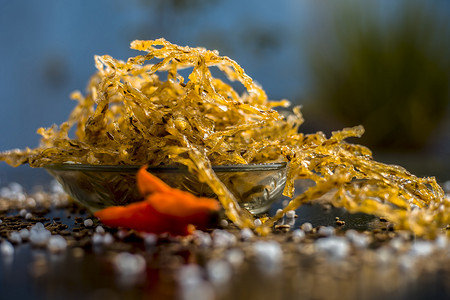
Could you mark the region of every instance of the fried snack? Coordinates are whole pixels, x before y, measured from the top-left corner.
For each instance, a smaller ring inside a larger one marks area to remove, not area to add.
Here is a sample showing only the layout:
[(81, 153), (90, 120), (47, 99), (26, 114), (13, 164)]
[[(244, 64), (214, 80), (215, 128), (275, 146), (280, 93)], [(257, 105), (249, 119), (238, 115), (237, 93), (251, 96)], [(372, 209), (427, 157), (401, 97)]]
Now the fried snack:
[[(346, 138), (362, 136), (364, 129), (360, 126), (335, 132), (327, 139), (323, 133), (305, 135), (297, 131), (303, 120), (299, 107), (293, 108), (290, 114), (282, 115), (274, 107), (289, 107), (289, 101), (269, 101), (263, 89), (251, 79), (235, 61), (203, 48), (180, 47), (161, 39), (150, 41), (133, 41), (130, 48), (146, 52), (125, 62), (113, 58), (107, 55), (94, 57), (98, 72), (90, 79), (86, 97), (77, 91), (71, 95), (78, 103), (65, 123), (38, 131), (42, 136), (39, 148), (13, 151), (0, 154), (0, 159), (14, 166), (26, 163), (33, 167), (41, 167), (50, 164), (68, 162), (99, 165), (148, 165), (152, 166), (181, 164), (186, 166), (217, 195), (230, 219), (240, 227), (254, 228), (253, 216), (239, 206), (234, 196), (216, 176), (210, 165), (262, 163), (289, 161), (287, 183), (284, 193), (290, 197), (294, 196), (294, 180), (311, 178), (316, 184), (300, 195), (295, 197), (283, 211), (291, 210), (327, 194), (332, 204), (346, 208), (351, 212), (365, 212), (389, 218), (400, 229), (409, 229), (419, 235), (432, 236), (450, 222), (450, 202), (433, 178), (418, 178), (400, 167), (384, 165), (373, 160), (369, 148), (344, 142)], [(230, 82), (238, 81), (247, 91), (241, 95), (234, 90), (231, 84), (212, 76), (211, 67), (219, 68)], [(283, 213), (279, 213), (255, 230), (264, 235)], [(75, 129), (75, 138), (69, 137), (69, 131)], [(187, 71), (189, 76), (182, 76)]]

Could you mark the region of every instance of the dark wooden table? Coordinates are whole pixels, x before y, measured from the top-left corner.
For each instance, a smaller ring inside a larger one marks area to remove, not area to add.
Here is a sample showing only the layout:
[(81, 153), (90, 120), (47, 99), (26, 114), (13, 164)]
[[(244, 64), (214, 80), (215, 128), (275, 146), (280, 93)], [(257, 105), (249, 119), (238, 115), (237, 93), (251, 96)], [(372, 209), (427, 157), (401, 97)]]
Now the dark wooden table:
[[(389, 223), (372, 216), (361, 214), (352, 215), (341, 209), (307, 204), (296, 211), (297, 218), (285, 221), (267, 237), (256, 237), (231, 225), (184, 238), (158, 237), (104, 227), (105, 233), (97, 227), (102, 225), (81, 207), (69, 201), (56, 206), (50, 202), (33, 208), (25, 208), (33, 217), (27, 216), (21, 207), (0, 207), (0, 243), (11, 242), (11, 232), (31, 227), (40, 222), (55, 235), (61, 235), (68, 243), (61, 251), (52, 251), (46, 246), (37, 246), (26, 240), (13, 244), (14, 254), (0, 254), (0, 299), (264, 299), (450, 299), (450, 241), (444, 238), (434, 241), (421, 241), (406, 232), (396, 232)], [(28, 196), (33, 197), (33, 185), (42, 184), (46, 190), (51, 178), (40, 170), (23, 168), (0, 173), (0, 187), (8, 187), (9, 182), (19, 182), (27, 191)], [(293, 231), (308, 221), (314, 229), (303, 237)], [(359, 244), (350, 233), (357, 232), (367, 239), (367, 244)], [(98, 236), (112, 236), (112, 242), (98, 242)], [(283, 205), (281, 200), (271, 208), (271, 214)], [(139, 266), (134, 269), (120, 264), (128, 260), (128, 264)], [(90, 218), (94, 224), (85, 223)]]

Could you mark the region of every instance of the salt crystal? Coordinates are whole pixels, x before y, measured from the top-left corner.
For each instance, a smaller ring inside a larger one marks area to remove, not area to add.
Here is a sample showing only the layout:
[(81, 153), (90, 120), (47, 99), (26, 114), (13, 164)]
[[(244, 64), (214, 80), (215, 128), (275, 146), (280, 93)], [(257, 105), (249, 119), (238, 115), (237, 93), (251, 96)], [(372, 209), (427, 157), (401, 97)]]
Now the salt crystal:
[(192, 285), (188, 287), (182, 287), (180, 291), (180, 300), (213, 300), (217, 299), (216, 294), (214, 288), (210, 282), (203, 280), (199, 281)]
[(20, 203), (24, 202), (26, 199), (26, 195), (22, 193), (17, 193), (12, 195), (13, 199), (14, 199)]
[(382, 267), (389, 265), (390, 265), (394, 257), (392, 253), (392, 249), (387, 247), (388, 246), (384, 246), (380, 248), (375, 252), (376, 254), (376, 258), (379, 266)]
[(41, 192), (38, 192), (33, 195), (36, 202), (36, 204), (42, 204), (45, 200), (45, 194)]
[(7, 241), (3, 241), (0, 245), (0, 252), (2, 256), (12, 256), (14, 253), (14, 249), (13, 245), (9, 242)]
[(2, 187), (0, 190), (0, 197), (3, 198), (12, 198), (10, 197), (11, 193), (10, 189), (6, 187)]
[(257, 227), (261, 226), (262, 225), (262, 221), (259, 219), (255, 219), (254, 221), (254, 225)]
[(211, 300), (216, 299), (215, 292), (213, 286), (202, 278), (202, 273), (200, 268), (196, 265), (187, 265), (180, 268), (178, 274), (178, 280), (180, 287), (180, 299), (183, 300)]
[(300, 229), (297, 229), (292, 232), (292, 240), (295, 242), (299, 242), (305, 238), (305, 233), (304, 231)]
[(98, 233), (94, 233), (91, 238), (91, 241), (94, 247), (97, 246), (104, 246), (111, 245), (114, 241), (114, 237), (109, 233), (104, 234)]
[(103, 235), (103, 244), (106, 245), (111, 245), (114, 241), (114, 237), (109, 233), (107, 233)]
[(145, 247), (146, 245), (147, 249), (153, 249), (157, 243), (158, 239), (158, 237), (156, 234), (150, 233), (145, 233), (143, 236)]
[(227, 220), (225, 219), (221, 219), (220, 222), (220, 227), (225, 228), (229, 227), (227, 226), (229, 225)]
[(10, 231), (9, 238), (10, 242), (17, 244), (21, 243), (22, 242), (22, 238), (18, 231), (12, 231), (11, 233)]
[(19, 215), (22, 217), (25, 217), (28, 212), (26, 209), (22, 209), (19, 211)]
[(224, 248), (232, 246), (236, 244), (236, 237), (232, 234), (227, 231), (218, 229), (215, 229), (212, 233), (213, 243), (214, 247)]
[(32, 213), (28, 213), (25, 215), (25, 219), (28, 220), (32, 219), (33, 217)]
[(347, 239), (341, 237), (331, 236), (324, 238), (318, 239), (315, 243), (316, 250), (321, 253), (327, 254), (330, 258), (335, 259), (341, 259), (347, 256), (350, 249)]
[(55, 236), (51, 236), (48, 242), (47, 246), (48, 250), (54, 253), (59, 253), (65, 251), (67, 247), (67, 241), (60, 235), (53, 235)]
[(242, 250), (235, 248), (228, 250), (225, 254), (225, 259), (235, 268), (237, 268), (241, 266), (244, 261), (244, 254)]
[(102, 245), (103, 243), (103, 235), (99, 233), (94, 233), (92, 236), (91, 241), (94, 246), (98, 245)]
[(41, 222), (37, 222), (36, 224), (32, 226), (30, 230), (33, 231), (33, 230), (37, 231), (36, 230), (38, 231), (44, 229), (45, 229), (45, 227)]
[(21, 237), (22, 240), (28, 240), (30, 235), (30, 231), (28, 229), (24, 228), (20, 230), (19, 233)]
[(20, 184), (16, 182), (13, 182), (9, 184), (9, 190), (10, 188), (11, 192), (16, 193), (23, 193), (24, 191), (22, 185), (20, 185)]
[(253, 244), (253, 251), (256, 256), (258, 263), (258, 268), (263, 272), (269, 274), (273, 274), (278, 272), (281, 268), (283, 253), (280, 244), (277, 242), (272, 240), (270, 241), (258, 241)]
[(85, 227), (89, 228), (93, 226), (93, 221), (90, 219), (85, 219), (83, 223)]
[(197, 265), (192, 264), (188, 264), (181, 267), (178, 272), (177, 275), (178, 280), (181, 286), (191, 286), (196, 284), (197, 282), (202, 281), (203, 277), (202, 271), (200, 267)]
[(356, 230), (351, 229), (347, 231), (346, 232), (345, 234), (347, 238), (356, 248), (361, 249), (366, 249), (369, 244), (369, 237), (365, 234), (357, 232)]
[(146, 263), (145, 258), (138, 254), (134, 254), (126, 252), (123, 252), (116, 255), (113, 262), (115, 268), (117, 272), (123, 275), (133, 275), (140, 274), (144, 273), (146, 267)]
[(311, 223), (307, 222), (306, 222), (302, 224), (301, 227), (302, 230), (307, 233), (312, 231), (313, 227)]
[(31, 208), (37, 207), (35, 206), (37, 205), (35, 199), (30, 197), (27, 197), (26, 200), (26, 205)]
[(318, 235), (321, 236), (328, 237), (326, 236), (331, 236), (335, 234), (335, 228), (331, 226), (321, 226), (318, 231)]
[(122, 229), (117, 232), (117, 237), (122, 240), (126, 238), (130, 234), (128, 230)]
[(417, 241), (413, 243), (410, 250), (410, 254), (417, 256), (427, 256), (431, 254), (434, 250), (434, 245), (432, 242), (428, 241)]
[(254, 237), (254, 234), (252, 230), (248, 228), (245, 228), (240, 231), (240, 236), (243, 241), (248, 241)]
[(37, 224), (40, 224), (43, 226), (41, 223), (38, 223), (31, 228), (30, 233), (29, 239), (32, 245), (35, 246), (41, 247), (46, 246), (47, 243), (51, 236), (51, 232), (43, 227), (38, 226), (38, 228), (35, 228)]
[(232, 273), (232, 269), (229, 263), (226, 261), (219, 259), (213, 259), (208, 262), (206, 266), (207, 275), (209, 279), (213, 284), (217, 286), (221, 286), (227, 283), (231, 279)]
[(193, 234), (194, 239), (197, 245), (201, 247), (207, 247), (211, 246), (212, 242), (212, 239), (210, 235), (209, 234), (199, 230), (195, 230)]
[(296, 214), (294, 210), (290, 210), (286, 212), (286, 218), (295, 218), (295, 217)]
[(105, 233), (105, 229), (101, 226), (97, 226), (95, 229), (95, 232), (98, 233)]
[(435, 244), (438, 249), (446, 249), (447, 245), (448, 245), (448, 241), (446, 236), (442, 234), (441, 234), (439, 235), (438, 235), (435, 241)]
[(402, 250), (405, 246), (405, 241), (401, 238), (393, 238), (389, 243), (389, 245), (393, 250), (397, 251), (397, 252)]

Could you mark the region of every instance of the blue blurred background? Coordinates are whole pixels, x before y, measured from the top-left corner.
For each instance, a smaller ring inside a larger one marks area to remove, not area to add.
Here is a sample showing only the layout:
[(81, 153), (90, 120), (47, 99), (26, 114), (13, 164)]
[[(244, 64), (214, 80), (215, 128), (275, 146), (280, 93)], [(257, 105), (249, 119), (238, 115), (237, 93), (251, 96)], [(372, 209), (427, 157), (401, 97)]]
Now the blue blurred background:
[[(108, 54), (124, 60), (139, 53), (128, 48), (133, 39), (153, 39), (161, 37), (180, 45), (199, 46), (219, 50), (220, 54), (233, 58), (257, 81), (262, 84), (269, 97), (274, 100), (286, 98), (302, 106), (306, 122), (300, 129), (305, 132), (323, 131), (329, 135), (331, 131), (360, 124), (366, 126), (366, 135), (360, 140), (353, 140), (373, 148), (375, 159), (404, 165), (419, 175), (437, 175), (442, 180), (450, 179), (450, 110), (449, 106), (450, 50), (450, 1), (403, 1), (397, 0), (367, 1), (343, 0), (339, 1), (287, 0), (268, 1), (206, 0), (132, 0), (68, 1), (0, 0), (0, 151), (37, 146), (39, 139), (35, 129), (61, 123), (66, 120), (75, 103), (68, 98), (75, 89), (83, 92), (89, 78), (95, 71), (93, 58), (95, 54)], [(0, 163), (0, 184), (24, 168), (13, 170), (4, 163)]]

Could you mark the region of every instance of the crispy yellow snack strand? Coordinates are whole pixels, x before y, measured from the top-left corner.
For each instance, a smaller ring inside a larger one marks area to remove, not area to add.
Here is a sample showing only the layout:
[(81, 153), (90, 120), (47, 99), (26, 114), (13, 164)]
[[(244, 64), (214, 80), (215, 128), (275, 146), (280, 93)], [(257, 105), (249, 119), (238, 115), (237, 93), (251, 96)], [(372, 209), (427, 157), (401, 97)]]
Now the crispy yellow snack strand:
[(444, 195), (443, 191), (434, 178), (418, 178), (408, 172), (402, 167), (384, 164), (374, 161), (369, 150), (362, 146), (344, 143), (343, 139), (353, 135), (360, 136), (363, 132), (362, 127), (355, 127), (333, 133), (331, 138), (327, 139), (321, 134), (305, 136), (302, 143), (296, 147), (285, 147), (284, 151), (290, 151), (286, 155), (292, 159), (288, 171), (288, 180), (285, 190), (285, 194), (292, 197), (294, 190), (294, 180), (299, 179), (314, 179), (315, 185), (293, 199), (286, 207), (257, 230), (263, 234), (269, 232), (271, 226), (289, 210), (295, 209), (305, 203), (316, 200), (325, 195), (334, 206), (346, 208), (350, 212), (361, 212), (386, 217), (396, 224), (396, 228), (410, 230), (419, 236), (424, 236), (432, 238), (443, 228), (450, 223), (450, 199)]
[[(450, 202), (434, 178), (418, 178), (400, 167), (382, 164), (373, 160), (370, 150), (365, 147), (345, 142), (345, 138), (362, 136), (364, 130), (361, 126), (335, 131), (329, 139), (321, 132), (307, 135), (297, 132), (303, 120), (299, 107), (294, 107), (289, 114), (283, 115), (272, 109), (277, 106), (288, 107), (289, 101), (269, 101), (263, 89), (252, 80), (236, 62), (213, 51), (202, 48), (181, 47), (162, 39), (150, 41), (133, 41), (130, 47), (146, 54), (130, 58), (125, 62), (106, 55), (94, 57), (97, 71), (88, 84), (86, 96), (77, 91), (70, 96), (78, 103), (65, 123), (37, 130), (42, 137), (39, 147), (35, 149), (16, 150), (0, 153), (0, 159), (14, 166), (26, 163), (33, 167), (66, 162), (100, 165), (148, 165), (152, 166), (182, 164), (215, 192), (231, 220), (240, 227), (254, 228), (253, 216), (239, 206), (234, 196), (223, 184), (212, 170), (211, 165), (262, 163), (289, 161), (285, 195), (293, 198), (283, 210), (255, 230), (262, 234), (268, 233), (273, 225), (285, 212), (324, 196), (335, 206), (345, 207), (349, 212), (362, 212), (386, 217), (395, 222), (398, 229), (408, 229), (421, 236), (433, 237), (450, 222)], [(221, 70), (229, 81), (239, 81), (247, 91), (241, 95), (234, 90), (231, 84), (212, 76), (210, 68)], [(316, 184), (300, 195), (294, 196), (294, 182), (301, 179), (312, 179)], [(73, 128), (76, 138), (68, 137)]]

